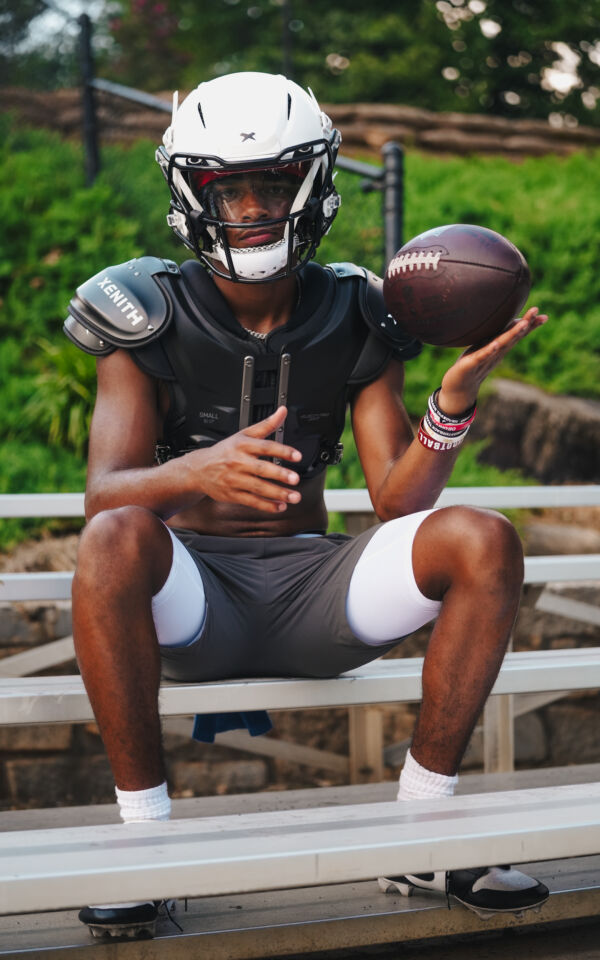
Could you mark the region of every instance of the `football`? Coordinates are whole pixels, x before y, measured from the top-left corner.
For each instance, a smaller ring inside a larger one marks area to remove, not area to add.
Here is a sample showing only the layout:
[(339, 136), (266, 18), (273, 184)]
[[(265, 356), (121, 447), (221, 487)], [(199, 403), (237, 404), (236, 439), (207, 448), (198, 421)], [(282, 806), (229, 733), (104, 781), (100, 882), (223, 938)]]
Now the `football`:
[(428, 230), (403, 245), (389, 263), (384, 277), (383, 292), (386, 307), (392, 318), (403, 331), (425, 343), (450, 347), (467, 346), (487, 341), (501, 332), (511, 320), (519, 316), (530, 292), (531, 278), (527, 262), (517, 247), (502, 235), (484, 227), (466, 224), (451, 224)]

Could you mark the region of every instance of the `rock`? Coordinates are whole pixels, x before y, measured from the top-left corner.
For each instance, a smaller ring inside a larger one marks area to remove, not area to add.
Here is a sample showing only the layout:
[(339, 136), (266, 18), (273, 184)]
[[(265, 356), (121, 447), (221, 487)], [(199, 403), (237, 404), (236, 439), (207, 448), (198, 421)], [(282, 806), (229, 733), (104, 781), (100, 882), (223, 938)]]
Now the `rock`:
[(31, 751), (60, 751), (70, 749), (72, 738), (72, 726), (65, 724), (48, 725), (23, 727), (0, 727), (0, 751), (10, 752)]
[(261, 789), (267, 784), (267, 764), (262, 760), (217, 761), (210, 762), (202, 761), (189, 761), (179, 760), (170, 764), (167, 757), (168, 780), (175, 795), (192, 795), (201, 796), (219, 793)]
[(0, 655), (6, 655), (5, 648), (21, 647), (20, 648), (37, 646), (43, 640), (43, 632), (41, 623), (32, 621), (22, 605), (0, 604)]
[(532, 522), (524, 525), (523, 532), (525, 551), (527, 555), (572, 554), (589, 554), (600, 553), (600, 530), (591, 529), (573, 524), (559, 524), (543, 522)]
[(599, 752), (600, 708), (600, 696), (579, 698), (575, 702), (558, 702), (545, 708), (544, 715), (549, 737), (552, 764), (558, 766), (576, 763), (580, 764), (598, 762)]
[(481, 460), (503, 469), (518, 468), (543, 483), (597, 483), (600, 476), (600, 402), (567, 396), (550, 395), (538, 388), (525, 384), (499, 378), (492, 381), (489, 393), (482, 401), (470, 435), (475, 439), (492, 438), (493, 442), (481, 453)]
[[(535, 765), (541, 763), (548, 758), (548, 741), (542, 720), (536, 711), (516, 717), (514, 731), (515, 762), (520, 764)], [(461, 765), (461, 769), (466, 769), (483, 766), (483, 736), (481, 731), (477, 731), (471, 739)]]
[(114, 783), (108, 762), (103, 755), (89, 757), (73, 755), (60, 755), (55, 757), (20, 758), (6, 761), (4, 765), (9, 804), (20, 808), (109, 802), (114, 801)]
[(74, 570), (79, 537), (76, 533), (65, 536), (54, 536), (47, 534), (39, 540), (27, 541), (18, 545), (8, 553), (0, 554), (0, 570), (7, 572), (34, 571), (51, 571)]

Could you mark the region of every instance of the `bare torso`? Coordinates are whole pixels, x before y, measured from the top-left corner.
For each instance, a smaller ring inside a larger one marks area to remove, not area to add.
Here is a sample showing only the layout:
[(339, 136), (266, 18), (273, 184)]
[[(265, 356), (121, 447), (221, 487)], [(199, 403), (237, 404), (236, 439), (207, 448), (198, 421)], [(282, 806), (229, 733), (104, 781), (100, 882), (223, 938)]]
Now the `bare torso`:
[(235, 503), (216, 502), (207, 496), (191, 508), (180, 512), (170, 518), (168, 522), (169, 526), (187, 529), (208, 535), (232, 537), (271, 537), (288, 536), (303, 532), (326, 531), (328, 522), (323, 496), (325, 472), (317, 477), (302, 481), (296, 488), (303, 495), (299, 504), (290, 504), (283, 515), (269, 514)]

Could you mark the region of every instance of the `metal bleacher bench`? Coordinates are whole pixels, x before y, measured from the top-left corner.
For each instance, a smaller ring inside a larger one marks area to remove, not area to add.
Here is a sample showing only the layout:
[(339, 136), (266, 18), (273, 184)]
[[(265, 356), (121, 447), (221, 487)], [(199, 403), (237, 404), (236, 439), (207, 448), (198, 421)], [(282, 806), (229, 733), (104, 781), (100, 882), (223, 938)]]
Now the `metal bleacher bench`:
[[(461, 779), (461, 794), (441, 807), (430, 803), (395, 805), (391, 782), (236, 798), (229, 796), (177, 801), (171, 823), (118, 825), (114, 806), (82, 811), (15, 811), (0, 817), (0, 957), (66, 948), (74, 960), (89, 948), (70, 911), (86, 903), (177, 897), (201, 898), (184, 921), (184, 932), (192, 937), (187, 954), (175, 931), (168, 928), (140, 953), (129, 943), (126, 957), (187, 957), (203, 947), (209, 957), (263, 957), (485, 929), (521, 922), (509, 917), (483, 922), (463, 910), (432, 912), (431, 899), (414, 897), (412, 902), (377, 894), (371, 879), (381, 873), (420, 872), (489, 863), (549, 861), (546, 872), (553, 895), (535, 921), (593, 916), (600, 905), (600, 802), (599, 766), (562, 771), (510, 772)], [(163, 684), (159, 698), (162, 718), (223, 711), (233, 702), (238, 710), (348, 707), (354, 740), (348, 775), (367, 766), (371, 780), (380, 780), (382, 745), (378, 705), (421, 699), (421, 658), (381, 659), (333, 680), (258, 679), (199, 684)], [(508, 653), (491, 696), (484, 727), (489, 735), (487, 770), (511, 770), (512, 722), (518, 698), (532, 698), (538, 706), (568, 691), (600, 688), (600, 645), (594, 648)], [(0, 661), (0, 726), (90, 722), (94, 717), (79, 676), (26, 676), (72, 658), (72, 639), (67, 638)], [(600, 555), (526, 557), (525, 583), (545, 585), (539, 608), (600, 624), (599, 608), (552, 594), (551, 584), (600, 581)], [(448, 488), (438, 504), (460, 503), (497, 508), (600, 505), (600, 486)], [(0, 603), (68, 600), (72, 572), (0, 574)], [(82, 494), (0, 495), (0, 516), (77, 516), (83, 513)], [(372, 511), (367, 491), (326, 491), (327, 509), (356, 517)], [(28, 929), (21, 914), (39, 913)]]

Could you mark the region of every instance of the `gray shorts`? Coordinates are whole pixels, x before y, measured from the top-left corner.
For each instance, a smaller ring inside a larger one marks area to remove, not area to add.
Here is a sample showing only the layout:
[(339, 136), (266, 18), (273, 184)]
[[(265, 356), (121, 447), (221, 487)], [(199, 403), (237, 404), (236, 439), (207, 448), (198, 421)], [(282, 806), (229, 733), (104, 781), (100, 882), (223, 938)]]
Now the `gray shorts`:
[(234, 678), (273, 676), (331, 677), (377, 658), (395, 646), (402, 638), (374, 646), (363, 643), (350, 630), (346, 617), (346, 598), (353, 571), (365, 547), (379, 526), (375, 526), (357, 537), (334, 533), (323, 537), (233, 538), (207, 536), (180, 529), (173, 531), (190, 552), (201, 574), (207, 604), (205, 626), (199, 639), (187, 646), (161, 647), (162, 671), (165, 678), (182, 681), (203, 681)]

